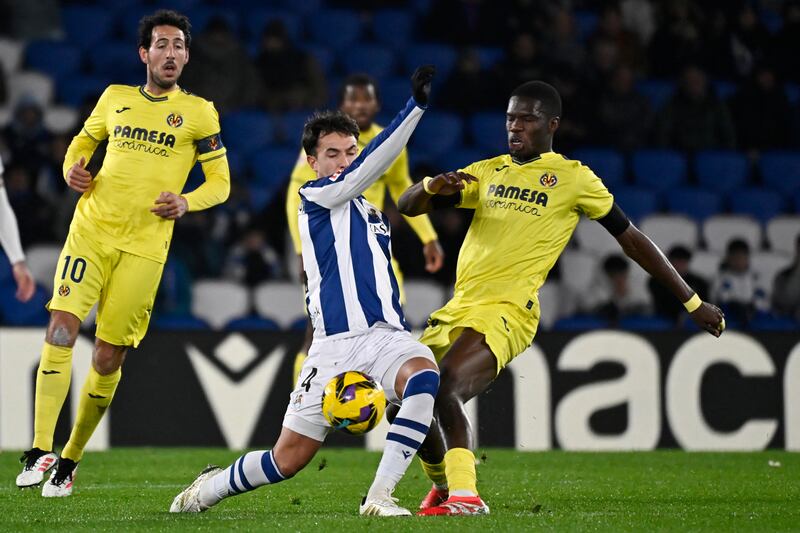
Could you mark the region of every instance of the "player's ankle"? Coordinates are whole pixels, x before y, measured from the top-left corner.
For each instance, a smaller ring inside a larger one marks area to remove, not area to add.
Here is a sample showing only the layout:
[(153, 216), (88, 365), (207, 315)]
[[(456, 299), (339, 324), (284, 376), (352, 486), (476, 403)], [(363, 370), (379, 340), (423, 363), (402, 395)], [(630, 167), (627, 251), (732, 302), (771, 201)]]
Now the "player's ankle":
[(478, 497), (477, 493), (474, 492), (470, 490), (464, 489), (459, 489), (455, 490), (450, 490), (449, 493), (450, 496), (465, 497)]
[(396, 485), (396, 482), (389, 478), (384, 476), (376, 476), (376, 477), (368, 492), (367, 497), (368, 500), (378, 497), (389, 495), (392, 493)]

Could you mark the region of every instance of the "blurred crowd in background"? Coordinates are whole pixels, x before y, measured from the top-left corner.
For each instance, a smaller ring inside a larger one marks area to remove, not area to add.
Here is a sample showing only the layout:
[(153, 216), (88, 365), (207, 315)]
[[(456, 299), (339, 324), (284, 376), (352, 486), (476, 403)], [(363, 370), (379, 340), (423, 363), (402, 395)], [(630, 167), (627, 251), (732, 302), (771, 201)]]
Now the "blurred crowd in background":
[[(769, 221), (796, 213), (800, 194), (800, 1), (678, 0), (569, 1), (543, 0), (392, 0), (164, 1), (121, 0), (117, 2), (0, 0), (0, 154), (5, 164), (5, 186), (19, 221), (24, 247), (62, 244), (78, 196), (67, 189), (61, 174), (65, 150), (107, 83), (143, 84), (146, 70), (137, 58), (135, 35), (139, 16), (160, 7), (173, 7), (189, 15), (194, 27), (191, 57), (179, 85), (214, 102), (220, 113), (232, 170), (233, 188), (230, 200), (218, 209), (188, 215), (178, 222), (158, 302), (163, 313), (189, 312), (192, 282), (205, 278), (226, 279), (252, 287), (266, 281), (296, 279), (296, 258), (288, 238), (283, 207), (289, 175), (298, 155), (302, 120), (314, 109), (336, 106), (342, 78), (358, 70), (376, 78), (383, 106), (377, 122), (386, 124), (408, 95), (407, 76), (416, 64), (433, 61), (439, 68), (428, 128), (414, 136), (409, 152), (413, 180), (504, 152), (503, 116), (510, 90), (527, 80), (540, 79), (555, 85), (563, 98), (563, 114), (554, 149), (576, 160), (581, 153), (598, 156), (597, 172), (637, 222), (664, 212), (690, 218), (697, 226), (695, 241), (673, 245), (664, 251), (702, 296), (725, 305), (734, 319), (746, 325), (762, 314), (800, 320), (800, 240), (778, 251), (766, 235)], [(627, 316), (655, 316), (668, 326), (682, 320), (681, 306), (654, 281), (631, 290), (631, 265), (623, 256), (595, 256), (592, 290), (563, 297), (559, 317), (586, 316), (616, 325)], [(446, 289), (453, 285), (458, 250), (471, 218), (468, 211), (447, 210), (431, 216), (447, 256), (445, 268), (431, 278)], [(427, 278), (419, 241), (391, 207), (395, 251), (407, 278)], [(709, 243), (703, 226), (709, 218), (730, 213), (751, 215), (759, 229), (758, 239), (748, 241), (734, 234), (723, 243)], [(643, 180), (637, 166), (642, 154), (677, 158), (683, 171), (668, 188)], [(711, 152), (741, 162), (730, 184), (724, 164), (709, 184), (695, 163)], [(753, 254), (783, 254), (767, 280), (753, 266)], [(704, 204), (692, 210), (669, 200), (674, 189), (682, 187)], [(693, 254), (712, 251), (717, 264), (701, 273), (690, 272)], [(784, 157), (787, 177), (765, 172), (766, 156)], [(566, 270), (559, 264), (550, 278), (567, 290)], [(186, 188), (197, 186), (203, 175), (195, 169)], [(89, 166), (95, 173), (102, 160), (102, 146)], [(741, 196), (761, 199), (740, 210)]]

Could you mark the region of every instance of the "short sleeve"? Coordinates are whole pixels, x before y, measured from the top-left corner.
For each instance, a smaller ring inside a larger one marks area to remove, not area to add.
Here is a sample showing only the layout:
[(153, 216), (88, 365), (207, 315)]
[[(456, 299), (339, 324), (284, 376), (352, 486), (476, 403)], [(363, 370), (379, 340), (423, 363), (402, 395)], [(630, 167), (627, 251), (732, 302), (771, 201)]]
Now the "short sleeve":
[[(457, 205), (458, 208), (476, 209), (480, 202), (480, 181), (476, 182), (473, 181), (465, 184), (465, 188), (461, 192), (461, 200)], [(473, 163), (468, 166), (457, 171), (473, 175), (480, 180), (481, 168), (478, 163)]]
[(614, 200), (613, 196), (603, 183), (601, 179), (597, 176), (587, 166), (581, 166), (578, 170), (578, 175), (577, 184), (578, 188), (576, 200), (576, 209), (584, 214), (591, 219), (596, 219), (601, 218), (609, 213), (613, 205)]
[(198, 160), (202, 163), (225, 155), (226, 149), (222, 141), (221, 131), (218, 113), (212, 102), (206, 102), (206, 110), (201, 115), (197, 129), (196, 138), (196, 143), (198, 155)]
[(85, 133), (95, 141), (99, 142), (105, 139), (109, 136), (107, 126), (107, 114), (109, 94), (112, 88), (108, 87), (101, 95), (89, 117), (85, 121), (83, 129)]

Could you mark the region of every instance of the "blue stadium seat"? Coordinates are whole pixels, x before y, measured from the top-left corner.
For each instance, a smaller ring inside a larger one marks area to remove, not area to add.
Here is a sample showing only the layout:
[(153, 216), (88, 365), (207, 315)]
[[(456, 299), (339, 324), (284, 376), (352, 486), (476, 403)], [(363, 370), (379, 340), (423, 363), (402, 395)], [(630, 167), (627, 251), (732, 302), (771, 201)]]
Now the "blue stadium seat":
[(617, 186), (623, 183), (625, 178), (625, 163), (623, 155), (619, 152), (613, 149), (593, 148), (576, 149), (570, 156), (571, 158), (577, 160), (591, 168), (597, 176), (599, 176), (608, 187)]
[(247, 186), (248, 200), (248, 204), (251, 210), (257, 213), (263, 211), (285, 187), (284, 184), (272, 183), (265, 185), (255, 184)]
[(480, 112), (472, 114), (469, 120), (469, 132), (473, 145), (479, 149), (489, 151), (494, 156), (508, 153), (508, 145), (504, 114), (500, 112)]
[(666, 193), (667, 208), (671, 213), (684, 214), (699, 221), (702, 221), (711, 216), (718, 214), (722, 211), (723, 203), (722, 197), (712, 189), (708, 189), (693, 187), (681, 187), (669, 191)]
[(272, 187), (280, 187), (287, 184), (295, 163), (298, 157), (298, 152), (296, 148), (268, 148), (255, 152), (252, 157), (250, 166), (252, 170), (253, 179), (252, 183), (259, 186)]
[(749, 163), (746, 156), (736, 151), (709, 150), (696, 153), (694, 164), (694, 171), (700, 186), (722, 192), (728, 192), (734, 189), (744, 186), (749, 174)]
[(584, 41), (590, 37), (596, 30), (598, 23), (599, 17), (596, 11), (588, 10), (578, 10), (574, 12), (574, 21), (577, 35), (579, 40)]
[(729, 196), (729, 204), (730, 208), (733, 213), (750, 215), (763, 222), (767, 221), (783, 211), (785, 202), (784, 197), (776, 192), (765, 188), (743, 188), (731, 192)]
[(122, 40), (138, 45), (138, 28), (139, 22), (143, 16), (152, 14), (154, 9), (150, 6), (141, 3), (132, 5), (117, 12), (115, 16), (118, 20), (122, 33)]
[(616, 202), (626, 214), (636, 222), (640, 221), (645, 217), (659, 211), (660, 203), (657, 194), (651, 190), (632, 187), (621, 187), (612, 191)]
[[(301, 46), (304, 50), (313, 55), (323, 72), (328, 73), (334, 68), (335, 59), (333, 51), (323, 45), (318, 45), (311, 43), (306, 43)], [(339, 88), (328, 79), (328, 84), (329, 90)]]
[(389, 49), (380, 45), (375, 45), (363, 44), (347, 52), (342, 59), (345, 68), (348, 73), (359, 72), (367, 73), (375, 78), (384, 78), (393, 74), (395, 65), (395, 54)]
[(263, 331), (280, 331), (280, 326), (275, 321), (255, 315), (234, 319), (223, 328), (228, 331), (254, 331), (258, 330)]
[(110, 12), (103, 7), (95, 6), (68, 6), (61, 9), (61, 19), (67, 42), (86, 49), (107, 39), (114, 28), (114, 20)]
[(636, 185), (647, 187), (659, 191), (663, 191), (681, 185), (686, 181), (687, 173), (687, 165), (685, 156), (679, 152), (671, 150), (658, 150), (646, 149), (636, 151), (632, 157), (632, 172)]
[(477, 49), (477, 53), (480, 59), (481, 67), (485, 69), (493, 67), (499, 62), (503, 60), (506, 54), (504, 49), (499, 47), (481, 47)]
[(290, 325), (289, 330), (294, 331), (305, 331), (307, 322), (308, 321), (307, 317), (303, 317), (297, 319)]
[(791, 318), (787, 317), (776, 316), (771, 314), (762, 312), (757, 314), (753, 320), (749, 323), (749, 327), (754, 330), (769, 331), (792, 331), (796, 332), (800, 328), (800, 324)]
[(438, 79), (445, 80), (454, 67), (456, 63), (458, 55), (455, 48), (449, 45), (433, 44), (416, 44), (409, 47), (403, 51), (403, 64), (406, 72), (410, 74), (420, 65), (432, 64), (436, 66)]
[(323, 0), (280, 0), (283, 7), (292, 11), (300, 15), (308, 15), (319, 10), (323, 3)]
[(785, 94), (791, 105), (797, 105), (798, 102), (800, 102), (800, 84), (794, 83), (785, 83), (784, 86)]
[(463, 141), (463, 126), (461, 118), (457, 115), (444, 112), (429, 114), (418, 125), (412, 138), (412, 145), (415, 156), (418, 160), (433, 161), (440, 155), (461, 145)]
[(463, 168), (474, 162), (480, 161), (498, 154), (491, 155), (487, 155), (484, 151), (473, 148), (456, 148), (456, 149), (448, 151), (439, 155), (434, 162), (437, 171), (445, 172), (446, 171), (454, 171), (458, 169)]
[(718, 98), (723, 101), (727, 100), (733, 96), (737, 91), (739, 87), (737, 83), (727, 81), (719, 80), (713, 83), (714, 90)]
[(648, 80), (637, 83), (636, 88), (637, 92), (645, 96), (649, 101), (653, 109), (657, 110), (664, 106), (674, 93), (675, 89), (675, 83), (671, 81), (661, 80)]
[(225, 115), (222, 119), (222, 130), (224, 134), (224, 141), (230, 151), (237, 151), (246, 156), (258, 149), (266, 147), (273, 138), (274, 128), (273, 123), (265, 112), (254, 110), (240, 111)]
[(621, 319), (619, 323), (619, 328), (624, 330), (645, 331), (663, 331), (672, 329), (673, 323), (665, 318), (654, 316), (638, 315), (626, 317)]
[(107, 79), (87, 76), (81, 77), (68, 77), (58, 83), (56, 87), (59, 99), (63, 103), (70, 106), (77, 107), (81, 106), (87, 98), (89, 98), (96, 101), (103, 92), (109, 83)]
[(414, 21), (411, 14), (407, 10), (395, 9), (382, 9), (375, 12), (372, 19), (372, 28), (376, 41), (394, 50), (399, 50), (405, 48), (412, 39), (414, 27)]
[(310, 39), (318, 44), (326, 46), (335, 50), (340, 50), (358, 41), (362, 33), (361, 21), (358, 12), (342, 9), (325, 9), (306, 19)]
[(15, 298), (16, 286), (12, 278), (0, 283), (0, 323), (12, 326), (44, 326), (48, 323), (49, 315), (44, 305), (50, 300), (50, 294), (43, 288), (37, 285), (34, 295), (31, 300), (25, 303), (20, 302)]
[(280, 128), (280, 138), (283, 144), (295, 148), (296, 156), (301, 144), (302, 132), (306, 121), (313, 114), (313, 110), (304, 110), (288, 112), (282, 115), (279, 120)]
[(81, 67), (81, 52), (79, 48), (65, 42), (44, 40), (30, 42), (25, 51), (26, 61), (27, 66), (56, 78), (60, 78), (78, 73)]
[(97, 48), (89, 56), (92, 71), (95, 75), (110, 79), (112, 83), (131, 83), (136, 79), (143, 80), (145, 75), (145, 67), (141, 62), (135, 45), (127, 42), (113, 42)]
[(9, 262), (8, 258), (1, 247), (0, 249), (0, 285), (8, 280), (12, 280), (12, 268)]
[[(411, 86), (408, 77), (393, 77), (388, 79), (381, 81), (379, 85), (382, 104), (382, 114), (393, 116), (405, 103), (411, 96)], [(384, 122), (384, 125), (388, 123)]]
[(212, 19), (217, 18), (222, 18), (226, 21), (234, 35), (238, 35), (242, 28), (239, 17), (237, 12), (233, 10), (215, 6), (199, 5), (185, 12), (190, 19), (192, 26), (192, 32), (195, 37), (203, 33)]
[(244, 7), (240, 13), (240, 17), (250, 36), (250, 40), (257, 43), (260, 43), (264, 28), (271, 22), (275, 20), (280, 20), (286, 28), (289, 36), (292, 41), (296, 43), (300, 41), (302, 37), (302, 26), (298, 16), (287, 10), (278, 9), (262, 8), (251, 9)]
[(607, 328), (609, 324), (606, 320), (590, 315), (577, 315), (570, 317), (565, 317), (558, 320), (553, 324), (552, 331), (572, 331), (591, 330)]
[(780, 151), (770, 151), (762, 154), (759, 164), (759, 168), (763, 183), (776, 190), (782, 193), (793, 193), (800, 190), (800, 152)]

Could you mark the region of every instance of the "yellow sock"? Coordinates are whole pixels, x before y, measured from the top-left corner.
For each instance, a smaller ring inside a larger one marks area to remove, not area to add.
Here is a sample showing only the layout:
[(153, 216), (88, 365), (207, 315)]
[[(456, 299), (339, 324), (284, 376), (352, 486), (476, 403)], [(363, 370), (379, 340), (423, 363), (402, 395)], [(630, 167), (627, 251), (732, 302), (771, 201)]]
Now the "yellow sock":
[(121, 377), (121, 368), (108, 375), (101, 375), (91, 366), (86, 380), (82, 388), (76, 422), (73, 427), (69, 440), (62, 452), (61, 456), (77, 462), (82, 458), (84, 448), (103, 416), (111, 402)]
[(443, 461), (439, 463), (431, 464), (433, 463), (428, 463), (420, 459), (421, 466), (427, 476), (440, 490), (448, 487), (448, 482), (445, 470), (445, 462)]
[(301, 372), (305, 360), (307, 356), (307, 352), (298, 352), (295, 359), (293, 373), (293, 380), (292, 385), (294, 386), (297, 382)]
[[(446, 476), (449, 486), (450, 495), (459, 495), (466, 496), (468, 491), (472, 495), (477, 495), (477, 480), (474, 455), (470, 450), (463, 448), (454, 448), (447, 451), (445, 455), (445, 468)], [(464, 494), (457, 494), (456, 491), (460, 491)]]
[(45, 342), (43, 347), (36, 379), (34, 418), (34, 434), (33, 447), (48, 451), (53, 450), (53, 436), (58, 418), (65, 399), (69, 391), (71, 374), (72, 347), (55, 346)]

